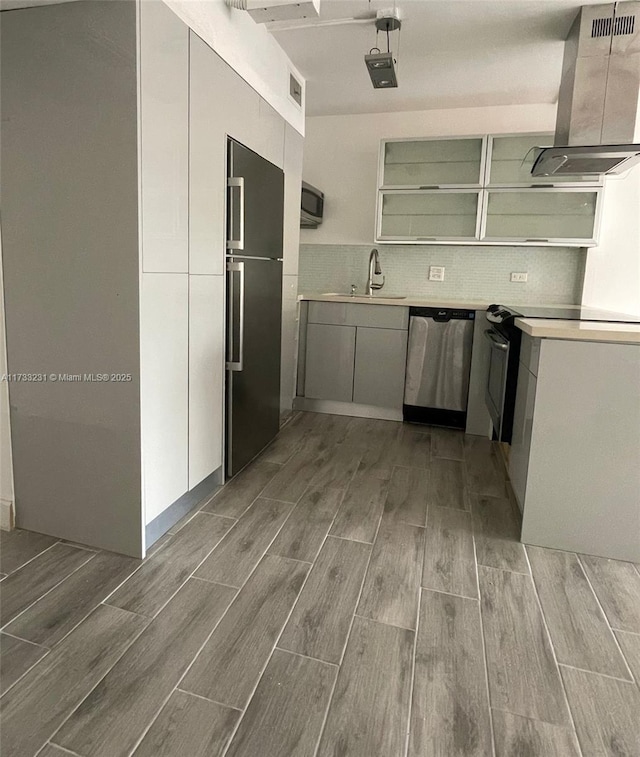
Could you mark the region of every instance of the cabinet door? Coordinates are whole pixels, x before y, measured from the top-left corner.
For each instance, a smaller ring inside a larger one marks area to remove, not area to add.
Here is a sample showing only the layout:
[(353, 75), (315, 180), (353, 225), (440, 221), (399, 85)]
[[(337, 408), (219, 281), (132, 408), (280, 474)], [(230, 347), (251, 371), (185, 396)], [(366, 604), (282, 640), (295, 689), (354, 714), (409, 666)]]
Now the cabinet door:
[(357, 330), (354, 383), (353, 388), (353, 401), (357, 403), (398, 410), (402, 410), (404, 391), (406, 358), (407, 350), (407, 331), (360, 327)]
[(258, 127), (255, 132), (253, 140), (248, 146), (264, 158), (278, 167), (283, 169), (284, 163), (285, 121), (263, 98), (259, 98), (259, 104)]
[(189, 124), (189, 28), (162, 2), (142, 2), (140, 6), (140, 104), (142, 265), (145, 272), (188, 272)]
[(430, 241), (439, 239), (464, 241), (476, 239), (478, 228), (479, 192), (473, 191), (439, 190), (431, 191), (406, 191), (400, 192), (381, 192), (378, 237), (379, 241), (425, 240)]
[(463, 185), (480, 186), (482, 177), (483, 161), (483, 138), (461, 138), (459, 139), (414, 140), (387, 141), (382, 144), (382, 175), (380, 179), (380, 187), (417, 187), (458, 186)]
[(224, 276), (190, 275), (189, 298), (189, 490), (222, 465), (225, 349), (224, 320)]
[(522, 512), (524, 505), (531, 443), (534, 407), (537, 381), (534, 375), (528, 370), (524, 364), (520, 363), (519, 368), (512, 437), (509, 459), (509, 476), (519, 506)]
[(561, 184), (601, 183), (597, 178), (574, 176), (532, 177), (531, 172), (536, 156), (535, 148), (553, 145), (554, 137), (553, 133), (539, 133), (508, 136), (490, 136), (488, 147), (488, 167), (487, 182), (488, 186), (528, 186), (540, 184)]
[(489, 241), (560, 241), (594, 243), (600, 189), (589, 189), (542, 188), (538, 189), (505, 190), (488, 190), (486, 224), (483, 239)]
[(303, 158), (303, 148), (304, 138), (290, 125), (286, 123), (285, 130), (284, 161), (284, 189), (285, 193), (284, 204), (283, 270), (285, 275), (297, 275), (299, 258), (301, 189)]
[(226, 223), (227, 134), (250, 148), (260, 127), (259, 110), (260, 96), (204, 42), (193, 31), (190, 36), (190, 212), (189, 271), (196, 274), (224, 274)]
[(309, 324), (307, 330), (305, 380), (305, 396), (308, 398), (351, 402), (353, 398), (353, 388), (356, 328), (351, 326)]
[(188, 374), (189, 370), (188, 347), (189, 331), (188, 304), (188, 274), (151, 273), (142, 275), (140, 332), (141, 350), (141, 423), (143, 474), (146, 523), (148, 524), (188, 490)]

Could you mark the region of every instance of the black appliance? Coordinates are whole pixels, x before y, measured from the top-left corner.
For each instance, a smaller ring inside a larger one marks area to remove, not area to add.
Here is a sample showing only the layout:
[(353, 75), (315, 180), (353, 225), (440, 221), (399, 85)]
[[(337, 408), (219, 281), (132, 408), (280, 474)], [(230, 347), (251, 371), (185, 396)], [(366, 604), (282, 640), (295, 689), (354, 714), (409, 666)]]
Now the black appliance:
[(321, 224), (323, 219), (324, 199), (324, 194), (320, 190), (309, 184), (303, 181), (301, 191), (301, 213), (300, 224), (301, 228), (316, 228)]
[(531, 318), (631, 323), (640, 323), (640, 317), (579, 306), (550, 306), (546, 307), (524, 306), (515, 307), (496, 304), (487, 307), (486, 316), (491, 326), (483, 333), (491, 345), (485, 395), (485, 401), (494, 427), (494, 440), (511, 443), (517, 385), (518, 367), (522, 332), (515, 324), (515, 319), (520, 317)]
[(226, 470), (228, 476), (233, 476), (255, 457), (278, 433), (280, 413), (280, 371), (284, 186), (284, 175), (282, 170), (236, 141), (228, 139), (228, 155), (227, 288)]

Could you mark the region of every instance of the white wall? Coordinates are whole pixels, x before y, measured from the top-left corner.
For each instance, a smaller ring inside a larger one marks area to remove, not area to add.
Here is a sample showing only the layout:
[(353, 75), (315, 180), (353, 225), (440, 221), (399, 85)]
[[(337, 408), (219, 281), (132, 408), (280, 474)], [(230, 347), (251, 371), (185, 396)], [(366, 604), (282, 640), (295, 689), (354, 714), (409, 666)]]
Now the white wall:
[(228, 7), (223, 0), (165, 0), (166, 4), (210, 46), (289, 123), (300, 133), (304, 135), (304, 99), (302, 108), (289, 96), (289, 77), (291, 71), (302, 84), (304, 93), (304, 79), (270, 33), (260, 24), (256, 24), (248, 13)]
[[(10, 430), (9, 409), (8, 382), (0, 380), (0, 527), (5, 528), (10, 527), (14, 496)], [(0, 240), (0, 379), (7, 371), (4, 313), (4, 291), (2, 283), (2, 249)]]
[(640, 166), (636, 166), (625, 175), (606, 177), (602, 223), (599, 246), (589, 249), (586, 264), (583, 297), (583, 304), (640, 316)]
[(374, 239), (378, 156), (380, 139), (387, 138), (470, 135), (495, 133), (554, 131), (556, 105), (543, 104), (462, 109), (309, 117), (306, 124), (303, 179), (325, 192), (325, 219), (317, 230), (301, 230), (301, 244), (371, 244)]

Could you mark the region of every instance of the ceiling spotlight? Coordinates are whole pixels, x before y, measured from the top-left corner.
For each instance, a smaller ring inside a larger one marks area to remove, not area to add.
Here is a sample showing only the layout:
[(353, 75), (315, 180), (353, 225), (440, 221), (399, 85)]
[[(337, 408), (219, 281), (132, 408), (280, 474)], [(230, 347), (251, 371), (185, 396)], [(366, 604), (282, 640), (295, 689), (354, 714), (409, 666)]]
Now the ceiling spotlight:
[(398, 86), (393, 57), (393, 53), (382, 53), (371, 53), (364, 56), (365, 62), (374, 88), (389, 88)]
[(376, 41), (379, 31), (386, 33), (387, 41), (387, 52), (381, 52), (379, 47), (374, 47), (363, 57), (374, 88), (394, 88), (398, 86), (395, 66), (397, 62), (394, 58), (390, 48), (390, 32), (400, 30), (401, 22), (397, 9), (388, 11), (379, 11), (375, 22), (376, 28)]

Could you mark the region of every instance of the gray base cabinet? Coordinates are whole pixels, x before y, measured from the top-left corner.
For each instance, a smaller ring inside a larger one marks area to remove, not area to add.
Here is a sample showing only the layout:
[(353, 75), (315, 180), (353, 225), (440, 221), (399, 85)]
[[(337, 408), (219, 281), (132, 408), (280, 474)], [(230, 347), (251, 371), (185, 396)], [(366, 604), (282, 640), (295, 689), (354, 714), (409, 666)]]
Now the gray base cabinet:
[(509, 471), (515, 493), (523, 510), (522, 541), (530, 544), (636, 562), (640, 560), (640, 474), (640, 406), (637, 389), (640, 381), (640, 345), (630, 344), (543, 339), (523, 341)]
[(518, 390), (515, 407), (512, 440), (509, 458), (509, 473), (512, 486), (519, 508), (523, 510), (529, 464), (536, 386), (536, 378), (525, 364), (519, 363)]
[[(300, 325), (296, 409), (401, 421), (403, 417), (403, 407), (408, 339), (409, 307), (355, 302), (301, 301), (300, 306)], [(490, 433), (490, 420), (484, 399), (489, 347), (482, 331), (488, 327), (485, 311), (476, 311), (469, 390), (466, 434), (486, 436)]]
[(354, 366), (356, 331), (355, 327), (320, 324), (309, 324), (307, 332), (306, 359), (306, 379), (305, 396), (314, 399), (332, 400), (344, 402), (352, 402), (353, 390)]
[(409, 309), (405, 307), (351, 303), (311, 302), (301, 304), (301, 357), (298, 368), (298, 395), (296, 408), (350, 415), (401, 420), (405, 375)]
[(402, 410), (403, 401), (407, 347), (407, 331), (377, 328), (359, 327), (357, 331), (355, 357), (355, 367), (353, 385), (353, 402), (362, 404)]

